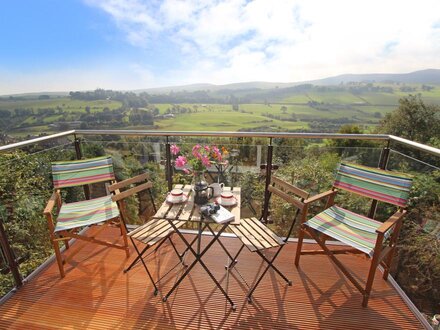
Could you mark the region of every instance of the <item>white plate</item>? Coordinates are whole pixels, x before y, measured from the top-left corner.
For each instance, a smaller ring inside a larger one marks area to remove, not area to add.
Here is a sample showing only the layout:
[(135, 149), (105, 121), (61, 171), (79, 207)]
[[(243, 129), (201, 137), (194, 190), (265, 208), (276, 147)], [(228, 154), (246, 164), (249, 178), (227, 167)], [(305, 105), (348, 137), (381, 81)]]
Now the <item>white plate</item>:
[[(230, 198), (226, 203), (225, 200), (222, 200), (221, 196), (220, 196), (215, 199), (215, 201), (216, 203), (221, 205), (224, 206), (233, 206), (237, 204), (237, 199), (233, 196), (234, 197)], [(230, 200), (232, 201), (229, 201)]]
[(170, 204), (177, 204), (184, 203), (188, 200), (188, 196), (184, 194), (183, 193), (182, 199), (178, 201), (172, 201), (171, 196), (172, 195), (168, 195), (166, 198), (166, 202)]

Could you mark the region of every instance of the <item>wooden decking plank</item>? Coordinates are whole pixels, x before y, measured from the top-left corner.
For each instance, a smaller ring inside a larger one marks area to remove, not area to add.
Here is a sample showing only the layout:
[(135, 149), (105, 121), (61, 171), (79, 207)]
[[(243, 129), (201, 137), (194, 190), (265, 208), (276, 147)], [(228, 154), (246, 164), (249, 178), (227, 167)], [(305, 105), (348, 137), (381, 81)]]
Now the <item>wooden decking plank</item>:
[[(422, 325), (390, 284), (382, 279), (380, 270), (375, 277), (372, 294), (367, 309), (361, 306), (362, 296), (337, 270), (326, 256), (301, 256), (300, 269), (293, 266), (292, 257), (295, 253), (296, 243), (288, 244), (282, 251), (277, 259), (277, 265), (294, 284), (291, 288), (277, 280), (277, 276), (272, 270), (264, 277), (254, 294), (254, 303), (250, 306), (245, 299), (247, 289), (234, 269), (230, 274), (228, 292), (237, 306), (237, 311), (231, 311), (222, 294), (214, 285), (200, 265), (196, 266), (166, 303), (153, 294), (153, 287), (141, 265), (137, 265), (125, 275), (122, 270), (133, 260), (134, 250), (131, 246), (132, 257), (127, 259), (124, 251), (76, 241), (67, 252), (79, 250), (66, 266), (66, 278), (60, 279), (56, 261), (35, 276), (0, 306), (0, 329), (56, 329), (60, 328), (81, 329), (293, 329), (423, 329)], [(145, 260), (153, 276), (163, 275), (178, 259), (169, 243), (165, 242), (163, 246)], [(235, 267), (248, 283), (252, 283), (264, 265), (260, 257), (244, 249)], [(224, 265), (227, 258), (219, 244), (214, 244), (202, 259), (225, 288), (226, 284)], [(344, 255), (340, 258), (358, 278), (366, 279), (369, 263), (355, 256)], [(236, 238), (221, 237), (222, 242), (231, 251), (237, 251), (242, 242)], [(118, 228), (107, 228), (100, 234), (107, 240), (121, 240)], [(173, 285), (175, 277), (173, 272), (159, 285), (163, 294)], [(180, 252), (184, 247), (183, 243), (175, 238), (175, 243)], [(211, 236), (203, 236), (203, 245), (210, 241)], [(315, 244), (304, 243), (305, 248), (316, 248)], [(268, 259), (277, 250), (267, 250)], [(186, 235), (189, 240), (194, 236)]]

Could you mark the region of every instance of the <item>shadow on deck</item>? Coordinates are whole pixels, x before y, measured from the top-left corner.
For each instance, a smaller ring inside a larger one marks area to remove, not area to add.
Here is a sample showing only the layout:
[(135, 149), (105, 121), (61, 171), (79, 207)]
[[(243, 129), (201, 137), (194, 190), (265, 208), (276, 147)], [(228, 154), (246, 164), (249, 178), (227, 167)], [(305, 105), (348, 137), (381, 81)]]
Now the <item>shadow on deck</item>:
[[(319, 255), (301, 257), (301, 268), (297, 269), (293, 263), (296, 244), (291, 242), (281, 253), (277, 262), (278, 266), (294, 283), (290, 288), (273, 271), (269, 272), (255, 292), (253, 304), (248, 304), (245, 297), (247, 288), (237, 271), (250, 284), (255, 280), (257, 272), (264, 267), (258, 256), (245, 250), (228, 279), (225, 273), (226, 256), (217, 243), (204, 256), (204, 261), (227, 290), (237, 306), (237, 311), (232, 311), (221, 293), (198, 264), (165, 304), (159, 296), (153, 296), (153, 288), (140, 264), (126, 274), (122, 272), (136, 254), (133, 250), (130, 258), (126, 260), (124, 251), (76, 242), (68, 252), (78, 251), (66, 267), (66, 277), (61, 279), (55, 262), (30, 281), (0, 307), (0, 329), (56, 329), (60, 328), (81, 329), (240, 329), (417, 329), (424, 328), (393, 287), (381, 279), (381, 272), (377, 274), (368, 308), (361, 307), (362, 296), (343, 276), (327, 257)], [(148, 257), (148, 265), (156, 276), (162, 275), (178, 261), (169, 244), (165, 243), (157, 253)], [(354, 270), (355, 277), (366, 278), (368, 264), (362, 258), (354, 256), (343, 256), (341, 260)], [(166, 292), (173, 284), (179, 271), (179, 266), (160, 283), (161, 292)], [(232, 253), (240, 247), (239, 239), (226, 237), (221, 239)], [(109, 229), (102, 234), (114, 238), (116, 233)], [(173, 240), (182, 248), (182, 244), (176, 235)]]

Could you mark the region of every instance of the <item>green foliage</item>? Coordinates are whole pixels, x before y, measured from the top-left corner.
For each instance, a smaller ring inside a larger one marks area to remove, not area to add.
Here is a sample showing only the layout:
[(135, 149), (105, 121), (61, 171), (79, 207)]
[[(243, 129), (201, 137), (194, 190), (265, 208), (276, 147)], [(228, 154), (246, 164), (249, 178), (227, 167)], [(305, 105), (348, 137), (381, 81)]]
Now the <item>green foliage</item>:
[[(43, 215), (43, 210), (52, 192), (52, 185), (50, 175), (50, 162), (64, 155), (70, 156), (70, 151), (51, 150), (46, 152), (38, 153), (32, 155), (21, 152), (0, 155), (0, 171), (2, 175), (0, 182), (0, 206), (6, 232), (15, 255), (19, 258), (25, 257), (25, 261), (19, 265), (21, 273), (26, 276), (45, 260), (52, 252), (48, 236), (47, 222)], [(0, 276), (0, 294), (5, 293), (8, 288), (2, 285), (11, 285), (11, 276)]]
[[(336, 166), (340, 160), (337, 154), (317, 152), (312, 150), (303, 157), (294, 158), (288, 162), (284, 162), (278, 171), (274, 175), (308, 192), (312, 195), (322, 192), (330, 188), (334, 178), (333, 173)], [(296, 208), (276, 196), (272, 196), (270, 204), (270, 217), (273, 224), (270, 226), (280, 235), (286, 235), (295, 214)], [(312, 208), (311, 213), (313, 214), (317, 212), (317, 208)], [(293, 234), (296, 235), (297, 230), (294, 230)], [(298, 220), (296, 227), (300, 224)]]
[(419, 95), (409, 95), (408, 97), (404, 97), (399, 100), (399, 107), (391, 113), (388, 113), (382, 121), (379, 130), (382, 132), (398, 136), (422, 143), (427, 143), (431, 138), (440, 136), (440, 107), (437, 105), (426, 105)]
[[(336, 148), (336, 152), (340, 155), (342, 159), (346, 159), (351, 157), (355, 157), (358, 162), (365, 165), (372, 166), (377, 166), (378, 161), (372, 157), (372, 149), (380, 147), (377, 143), (370, 141), (366, 140), (346, 139), (332, 139), (326, 141), (326, 145), (332, 148)], [(364, 131), (360, 127), (356, 125), (348, 124), (349, 125), (344, 125), (339, 129), (338, 133), (345, 134), (364, 134)]]
[(415, 174), (413, 181), (410, 198), (408, 203), (409, 207), (413, 208), (424, 209), (434, 206), (440, 206), (440, 171), (436, 170), (428, 174), (422, 173)]
[[(430, 234), (424, 233), (416, 223), (412, 213), (405, 219), (402, 231), (398, 245), (397, 265), (393, 275), (406, 292), (420, 309), (428, 313), (438, 313), (438, 307), (440, 303), (440, 241)], [(438, 209), (436, 209), (434, 214), (439, 214)]]

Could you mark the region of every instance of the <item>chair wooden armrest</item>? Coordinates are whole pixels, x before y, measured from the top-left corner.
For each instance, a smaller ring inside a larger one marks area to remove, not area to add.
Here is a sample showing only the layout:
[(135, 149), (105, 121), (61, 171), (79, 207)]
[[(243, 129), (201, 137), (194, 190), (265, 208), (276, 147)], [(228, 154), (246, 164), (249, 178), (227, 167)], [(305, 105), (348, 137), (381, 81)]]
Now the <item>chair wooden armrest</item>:
[(58, 208), (59, 208), (61, 204), (60, 196), (60, 192), (57, 190), (56, 192), (55, 190), (49, 199), (47, 204), (43, 212), (43, 214), (47, 215), (51, 215), (54, 207), (56, 204)]
[(309, 198), (304, 201), (304, 204), (310, 204), (317, 201), (327, 197), (329, 197), (333, 195), (336, 195), (337, 191), (338, 190), (330, 190), (313, 196)]
[(390, 230), (393, 227), (400, 221), (407, 212), (406, 210), (400, 210), (395, 213), (379, 227), (376, 231), (378, 233), (383, 234)]

